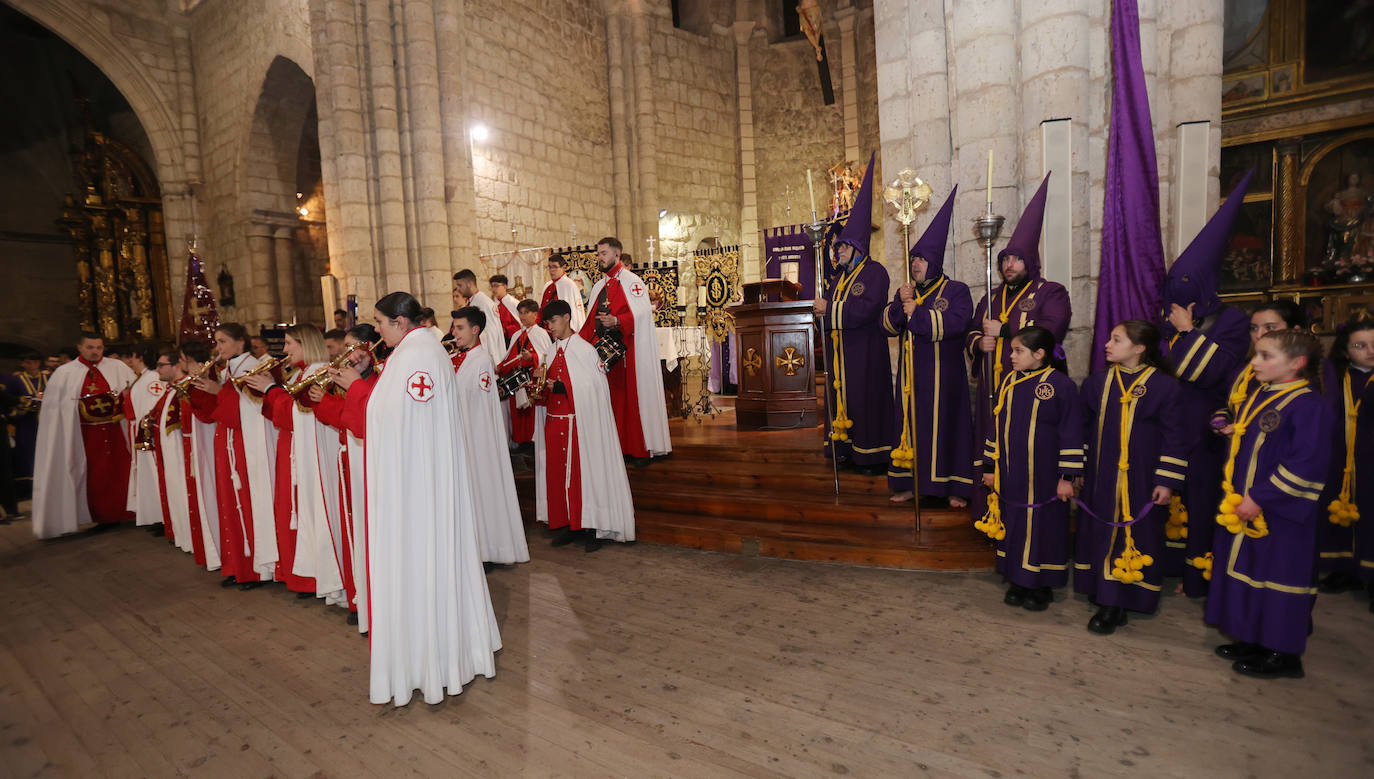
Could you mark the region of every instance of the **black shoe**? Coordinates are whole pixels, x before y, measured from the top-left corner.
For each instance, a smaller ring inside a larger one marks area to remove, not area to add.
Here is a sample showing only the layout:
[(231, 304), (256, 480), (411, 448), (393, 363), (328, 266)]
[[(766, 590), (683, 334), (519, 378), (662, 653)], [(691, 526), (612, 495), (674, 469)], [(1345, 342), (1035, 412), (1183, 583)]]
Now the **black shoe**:
[(236, 580), (232, 577), (223, 577), (220, 583), (220, 587), (226, 588), (231, 587), (237, 584)]
[(885, 476), (887, 472), (887, 467), (884, 463), (879, 465), (863, 466), (857, 467), (857, 470), (864, 475), (870, 477), (874, 477)]
[(1102, 635), (1111, 635), (1117, 627), (1127, 624), (1128, 618), (1126, 610), (1120, 607), (1107, 607), (1103, 606), (1090, 620), (1086, 628), (1091, 632)]
[(1342, 593), (1358, 589), (1362, 586), (1361, 580), (1357, 577), (1344, 572), (1332, 572), (1320, 581), (1317, 588), (1320, 593), (1331, 594)]
[(1022, 607), (1029, 611), (1037, 612), (1046, 610), (1053, 599), (1053, 593), (1050, 587), (1039, 587), (1028, 590)]
[(357, 626), (359, 623), (358, 613), (349, 611), (346, 621), (348, 625)]
[(1264, 648), (1258, 644), (1243, 642), (1219, 645), (1214, 651), (1221, 658), (1233, 661), (1248, 660), (1256, 657), (1265, 652)]
[(247, 591), (256, 589), (261, 587), (267, 582), (257, 581), (253, 581), (249, 582), (240, 583), (238, 588), (242, 591)]
[(631, 458), (631, 462), (637, 467), (646, 467), (651, 464), (651, 458), (647, 457), (637, 457)]
[(568, 527), (563, 527), (551, 542), (551, 546), (556, 547), (564, 546), (572, 543), (578, 539), (577, 532)]
[(1260, 654), (1248, 659), (1239, 660), (1233, 664), (1233, 670), (1243, 675), (1259, 678), (1289, 678), (1300, 679), (1305, 677), (1300, 655), (1269, 651), (1261, 648)]
[(603, 546), (604, 542), (596, 537), (595, 531), (587, 531), (590, 533), (585, 542), (584, 551), (588, 553), (594, 552), (598, 550)]
[(1015, 607), (1022, 606), (1025, 601), (1027, 590), (1019, 585), (1014, 584), (1010, 584), (1004, 597), (1004, 604), (1010, 606)]
[(314, 597), (314, 593), (306, 592), (297, 592), (294, 596), (298, 599), (303, 600)]
[(151, 535), (160, 535), (164, 534), (164, 525), (160, 523), (144, 526), (144, 529)]
[(117, 523), (97, 523), (92, 527), (86, 531), (85, 531), (87, 535), (94, 535), (99, 534), (113, 530), (117, 527)]

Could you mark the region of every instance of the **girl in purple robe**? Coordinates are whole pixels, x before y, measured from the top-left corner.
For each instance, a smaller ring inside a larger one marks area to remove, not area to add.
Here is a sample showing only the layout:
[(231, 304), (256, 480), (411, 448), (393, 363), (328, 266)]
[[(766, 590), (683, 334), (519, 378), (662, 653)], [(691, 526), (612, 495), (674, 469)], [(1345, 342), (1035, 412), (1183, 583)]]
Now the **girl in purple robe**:
[(1323, 501), (1326, 511), (1318, 523), (1318, 570), (1327, 574), (1318, 588), (1322, 593), (1339, 593), (1368, 586), (1371, 596), (1370, 610), (1374, 613), (1374, 487), (1367, 485), (1374, 476), (1374, 394), (1374, 381), (1370, 381), (1374, 366), (1374, 320), (1353, 319), (1342, 327), (1333, 344), (1323, 377), (1324, 394), (1335, 415), (1331, 466)]
[(1287, 300), (1277, 300), (1263, 303), (1250, 313), (1249, 334), (1251, 345), (1245, 361), (1232, 383), (1226, 406), (1218, 409), (1213, 415), (1212, 428), (1214, 434), (1227, 438), (1230, 434), (1230, 426), (1238, 407), (1258, 385), (1249, 361), (1253, 357), (1255, 345), (1261, 337), (1269, 333), (1290, 329), (1307, 330), (1306, 312), (1294, 302)]
[(1072, 481), (1082, 473), (1084, 453), (1080, 410), (1075, 383), (1068, 377), (1062, 357), (1056, 354), (1055, 337), (1045, 328), (1030, 325), (1011, 338), (1012, 371), (1004, 378), (995, 403), (991, 435), (984, 443), (984, 461), (993, 464), (993, 472), (983, 474), (984, 484), (993, 490), (997, 499), (989, 499), (988, 513), (975, 525), (997, 541), (996, 567), (1009, 584), (1003, 603), (1038, 612), (1046, 609), (1053, 598), (1052, 588), (1065, 586), (1068, 577), (1069, 539), (1068, 501), (1074, 496)]
[[(1188, 440), (1187, 430), (1177, 420), (1179, 386), (1161, 349), (1161, 335), (1154, 323), (1129, 319), (1115, 326), (1104, 348), (1109, 369), (1086, 379), (1080, 391), (1085, 427), (1087, 466), (1082, 498), (1088, 510), (1079, 512), (1076, 540), (1074, 588), (1100, 606), (1088, 624), (1088, 631), (1106, 635), (1127, 622), (1127, 610), (1148, 613), (1157, 611), (1163, 577), (1162, 567), (1169, 502), (1186, 481)], [(1139, 520), (1125, 528), (1107, 524), (1128, 522), (1145, 510)]]
[(1211, 579), (1205, 619), (1235, 640), (1216, 649), (1216, 654), (1232, 662), (1237, 673), (1263, 678), (1303, 676), (1301, 656), (1305, 649), (1316, 591), (1315, 573), (1317, 521), (1325, 521), (1321, 497), (1330, 461), (1331, 411), (1318, 390), (1321, 345), (1313, 335), (1292, 329), (1262, 336), (1251, 363), (1260, 386), (1247, 397), (1237, 413), (1223, 472), (1223, 498), (1218, 509), (1210, 567), (1202, 568)]

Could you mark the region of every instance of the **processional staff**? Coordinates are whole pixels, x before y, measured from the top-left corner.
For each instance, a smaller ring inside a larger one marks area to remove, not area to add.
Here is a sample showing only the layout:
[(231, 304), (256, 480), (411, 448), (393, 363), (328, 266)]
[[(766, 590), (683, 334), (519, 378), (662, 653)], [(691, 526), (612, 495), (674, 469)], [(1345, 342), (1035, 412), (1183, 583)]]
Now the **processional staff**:
[[(823, 247), (827, 224), (819, 219), (816, 208), (811, 169), (807, 168), (807, 180), (813, 221), (805, 226), (806, 233), (812, 242), (815, 264), (815, 300), (823, 299), (825, 291), (825, 278), (823, 274)], [(828, 398), (827, 392), (826, 408), (827, 426), (830, 432), (832, 472), (835, 494), (838, 501), (839, 494), (838, 467), (838, 442), (837, 435), (844, 435), (835, 429), (834, 405)], [(814, 313), (817, 331), (821, 333), (823, 370), (827, 384), (836, 380), (831, 370), (827, 346), (831, 334), (825, 328), (825, 317), (818, 313)]]
[[(986, 188), (986, 213), (973, 220), (978, 243), (985, 251), (985, 318), (990, 317), (992, 300), (993, 248), (1005, 220), (1003, 216), (993, 214), (991, 189), (993, 165), (993, 152), (990, 148), (988, 156), (988, 170)], [(983, 358), (984, 378), (986, 393), (985, 399), (990, 413), (993, 406), (993, 400), (996, 390), (993, 385), (994, 379), (993, 352), (984, 352)]]

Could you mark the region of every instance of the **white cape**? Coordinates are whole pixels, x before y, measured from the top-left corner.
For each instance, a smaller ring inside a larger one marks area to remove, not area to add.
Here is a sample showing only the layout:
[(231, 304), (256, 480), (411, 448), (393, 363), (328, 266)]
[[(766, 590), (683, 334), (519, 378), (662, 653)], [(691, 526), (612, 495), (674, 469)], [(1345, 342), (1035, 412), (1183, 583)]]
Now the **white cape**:
[[(290, 405), (292, 417), (291, 453), (293, 488), (293, 524), (297, 531), (295, 556), (292, 573), (315, 579), (317, 596), (325, 599), (327, 603), (346, 606), (342, 573), (342, 533), (338, 473), (339, 445), (337, 431), (318, 421), (313, 411), (303, 411), (294, 400)], [(324, 362), (306, 365), (300, 375), (307, 375), (324, 366)]]
[[(237, 436), (241, 436), (246, 459), (253, 527), (252, 566), (264, 582), (275, 579), (275, 566), (279, 558), (277, 546), (273, 498), (276, 431), (271, 422), (262, 415), (260, 398), (251, 395), (245, 388), (238, 392), (240, 430), (228, 430), (230, 458), (235, 457), (234, 441)], [(259, 364), (260, 360), (249, 353), (244, 353), (230, 360), (225, 379), (246, 374)]]
[(546, 282), (537, 301), (542, 302), (544, 295), (551, 284), (555, 285), (557, 299), (563, 300), (569, 304), (571, 311), (571, 324), (574, 331), (579, 331), (586, 317), (585, 306), (582, 296), (573, 280), (565, 274), (556, 282), (552, 281)]
[[(164, 522), (155, 453), (151, 450), (143, 451), (133, 449), (129, 489), (126, 502), (126, 509), (135, 513), (136, 525), (142, 526), (158, 524)], [(134, 418), (130, 425), (130, 441), (134, 440), (140, 423), (154, 408), (168, 385), (160, 380), (156, 371), (148, 370), (139, 376), (129, 391), (129, 402)]]
[(486, 293), (478, 291), (468, 302), (470, 306), (474, 306), (482, 310), (486, 318), (486, 326), (481, 329), (479, 342), (491, 359), (493, 364), (497, 364), (504, 358), (506, 351), (506, 345), (504, 331), (501, 325), (499, 315), (491, 298)]
[(494, 366), (484, 350), (474, 348), (467, 355), (456, 374), (459, 420), (472, 483), (476, 489), (477, 535), (481, 559), (486, 562), (507, 564), (530, 561), (514, 483), (502, 411), (503, 404), (499, 400)]
[[(580, 470), (582, 527), (596, 529), (597, 537), (620, 541), (635, 540), (634, 510), (612, 410), (608, 384), (601, 370), (595, 348), (574, 332), (567, 340), (555, 343), (545, 354), (542, 364), (550, 365), (561, 347), (571, 379)], [(538, 406), (536, 413), (535, 445), (536, 517), (538, 522), (548, 523), (546, 469), (547, 459), (544, 432), (547, 413), (545, 406)]]
[[(640, 417), (644, 441), (652, 457), (671, 453), (665, 396), (656, 330), (647, 288), (642, 279), (623, 266), (618, 275), (634, 318), (635, 374)], [(607, 279), (603, 277), (593, 288), (590, 299), (595, 302)]]
[[(365, 526), (366, 508), (366, 496), (364, 480), (365, 454), (364, 441), (348, 431), (346, 449), (349, 465), (348, 509), (350, 513), (350, 532), (347, 541), (350, 545), (352, 569), (355, 588), (359, 633), (368, 633), (368, 606), (369, 600)], [(340, 469), (340, 479), (344, 475), (341, 458)]]
[(221, 568), (220, 549), (221, 541), (215, 478), (214, 443), (216, 424), (203, 422), (191, 414), (183, 415), (182, 426), (191, 425), (191, 436), (187, 440), (191, 448), (191, 461), (200, 517), (202, 537), (205, 548), (207, 570), (214, 571)]
[[(520, 332), (526, 333), (537, 360), (542, 362), (545, 355), (551, 347), (553, 341), (547, 330), (543, 327), (535, 325), (523, 328), (512, 340), (512, 344), (519, 339)], [(514, 395), (517, 407), (523, 409), (529, 408), (530, 402), (526, 390), (522, 387)], [(514, 356), (508, 353), (507, 358)]]
[[(157, 453), (163, 461), (161, 487), (167, 497), (167, 520), (171, 525), (174, 543), (180, 549), (188, 553), (194, 550), (190, 520), (190, 501), (185, 468), (185, 451), (182, 427), (189, 420), (182, 420), (174, 429), (168, 430), (168, 418), (171, 410), (179, 404), (179, 398), (173, 393), (159, 406), (155, 406), (154, 410), (157, 414)], [(155, 460), (153, 465), (156, 476)]]
[[(73, 532), (81, 525), (91, 522), (87, 493), (87, 463), (79, 427), (80, 419), (77, 404), (88, 368), (77, 359), (58, 367), (48, 380), (40, 413), (35, 455), (33, 494), (33, 530), (38, 538), (46, 539)], [(116, 359), (103, 359), (96, 366), (106, 380), (112, 392), (121, 392), (136, 381), (132, 370)], [(126, 425), (123, 440), (128, 441)]]
[(366, 416), (365, 469), (371, 660), (370, 702), (406, 705), (417, 687), (428, 704), (440, 703), (445, 693), (457, 694), (477, 673), (491, 678), (495, 673), (495, 652), (502, 646), (479, 554), (467, 457), (459, 438), (455, 375), (448, 355), (440, 344), (421, 330), (411, 330), (396, 347), (369, 398)]

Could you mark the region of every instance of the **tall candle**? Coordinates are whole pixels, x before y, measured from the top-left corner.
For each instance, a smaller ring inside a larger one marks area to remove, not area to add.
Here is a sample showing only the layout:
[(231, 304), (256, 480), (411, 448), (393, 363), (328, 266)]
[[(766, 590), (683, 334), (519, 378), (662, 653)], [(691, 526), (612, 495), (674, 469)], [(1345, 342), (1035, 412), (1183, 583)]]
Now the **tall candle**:
[(987, 179), (986, 188), (986, 201), (989, 207), (992, 203), (992, 194), (991, 190), (993, 171), (993, 150), (989, 148), (988, 157)]
[(812, 176), (812, 172), (808, 167), (807, 172), (808, 193), (809, 191), (811, 210), (814, 219), (817, 212), (816, 208), (813, 184)]

